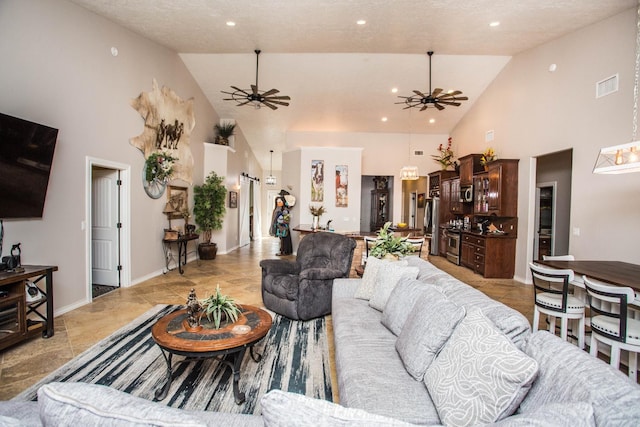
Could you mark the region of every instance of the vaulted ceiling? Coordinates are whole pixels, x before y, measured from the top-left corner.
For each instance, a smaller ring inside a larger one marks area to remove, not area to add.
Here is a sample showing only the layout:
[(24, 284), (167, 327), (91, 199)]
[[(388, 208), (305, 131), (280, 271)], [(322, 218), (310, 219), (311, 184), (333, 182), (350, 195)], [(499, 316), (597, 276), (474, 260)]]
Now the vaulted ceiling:
[[(286, 131), (415, 133), (448, 134), (512, 56), (633, 7), (636, 0), (268, 0), (70, 0), (178, 53), (221, 118), (235, 120), (264, 168), (269, 168), (269, 149), (280, 153), (285, 147)], [(404, 110), (397, 95), (410, 96), (414, 89), (429, 92), (427, 50), (435, 51), (432, 61), (432, 88), (459, 89), (470, 98), (459, 107), (448, 106), (441, 111), (431, 108), (421, 112), (415, 109)], [(232, 85), (244, 89), (255, 83), (256, 62), (255, 49), (260, 49), (259, 87), (261, 91), (276, 88), (291, 98), (290, 106), (275, 109), (240, 106), (223, 98)], [(277, 154), (274, 158), (274, 169), (281, 169)]]

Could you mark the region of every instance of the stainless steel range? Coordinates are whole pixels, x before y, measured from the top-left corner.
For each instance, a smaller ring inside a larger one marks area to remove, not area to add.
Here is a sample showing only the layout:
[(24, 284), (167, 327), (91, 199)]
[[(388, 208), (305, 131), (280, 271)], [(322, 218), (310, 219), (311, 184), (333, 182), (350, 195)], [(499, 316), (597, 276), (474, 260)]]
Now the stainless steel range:
[(461, 251), (461, 234), (460, 229), (456, 228), (451, 228), (444, 231), (446, 238), (446, 256), (449, 261), (457, 265), (460, 265)]

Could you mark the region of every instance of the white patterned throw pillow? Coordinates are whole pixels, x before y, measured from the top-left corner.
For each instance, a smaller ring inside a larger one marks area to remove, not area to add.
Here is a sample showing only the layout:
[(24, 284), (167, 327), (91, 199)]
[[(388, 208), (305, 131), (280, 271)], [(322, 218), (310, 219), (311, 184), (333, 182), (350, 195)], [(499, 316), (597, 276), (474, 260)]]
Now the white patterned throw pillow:
[(537, 375), (538, 369), (537, 362), (516, 348), (514, 344), (487, 319), (479, 309), (471, 309), (458, 325), (444, 347), (425, 373), (424, 382), (434, 403), (443, 425), (470, 426), (475, 424), (496, 422), (512, 414), (526, 395)]
[(376, 277), (374, 291), (369, 302), (370, 306), (382, 312), (391, 293), (397, 284), (403, 279), (415, 279), (419, 272), (419, 267), (408, 267), (404, 261), (397, 262), (383, 263), (379, 269)]
[(370, 300), (374, 292), (376, 284), (376, 278), (380, 269), (383, 264), (394, 263), (406, 266), (408, 261), (393, 261), (386, 259), (381, 259), (373, 257), (368, 257), (366, 266), (360, 283), (354, 297), (358, 299)]

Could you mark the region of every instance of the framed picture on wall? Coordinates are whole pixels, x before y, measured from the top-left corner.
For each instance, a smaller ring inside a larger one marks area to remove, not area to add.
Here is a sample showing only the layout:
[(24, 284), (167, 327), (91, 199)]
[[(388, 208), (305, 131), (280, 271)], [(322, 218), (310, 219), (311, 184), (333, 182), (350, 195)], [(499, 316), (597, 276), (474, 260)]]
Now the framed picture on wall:
[(419, 193), (417, 197), (417, 207), (420, 208), (424, 208), (426, 199), (425, 198), (425, 193)]
[(311, 202), (322, 202), (324, 198), (324, 160), (312, 160), (311, 165)]
[(336, 165), (335, 170), (335, 188), (336, 200), (335, 207), (348, 207), (348, 165)]
[(188, 188), (179, 186), (167, 185), (167, 203), (174, 211), (167, 213), (168, 219), (178, 219), (183, 218), (183, 213), (185, 210), (189, 211), (188, 200)]
[(238, 193), (235, 191), (230, 191), (229, 194), (229, 208), (237, 208), (237, 201)]

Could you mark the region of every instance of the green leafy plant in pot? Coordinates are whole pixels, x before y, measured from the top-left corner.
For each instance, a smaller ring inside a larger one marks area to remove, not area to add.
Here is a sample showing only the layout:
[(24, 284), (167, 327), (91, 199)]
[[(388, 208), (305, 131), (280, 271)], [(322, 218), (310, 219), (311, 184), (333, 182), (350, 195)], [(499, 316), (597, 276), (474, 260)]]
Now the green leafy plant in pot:
[(227, 321), (232, 323), (236, 322), (241, 311), (239, 307), (232, 298), (221, 293), (219, 285), (217, 285), (215, 294), (212, 295), (205, 299), (199, 302), (202, 309), (202, 314), (207, 316), (209, 321), (213, 322), (215, 329), (219, 329), (221, 324)]
[(220, 145), (224, 145), (229, 146), (229, 138), (234, 135), (236, 124), (227, 122), (226, 123), (218, 124), (214, 125), (214, 129), (216, 133), (215, 143)]
[(414, 251), (415, 247), (403, 237), (394, 235), (393, 231), (389, 230), (392, 222), (386, 222), (382, 228), (378, 231), (376, 242), (369, 252), (370, 255), (379, 258), (383, 258), (387, 257), (398, 258), (406, 255)]
[(223, 184), (223, 178), (218, 176), (215, 172), (211, 172), (207, 177), (202, 185), (198, 185), (194, 187), (194, 204), (193, 213), (195, 216), (195, 222), (198, 227), (198, 232), (202, 233), (203, 240), (198, 247), (199, 257), (204, 260), (215, 259), (217, 252), (217, 244), (211, 242), (212, 231), (221, 229), (226, 210), (225, 206), (226, 188)]

